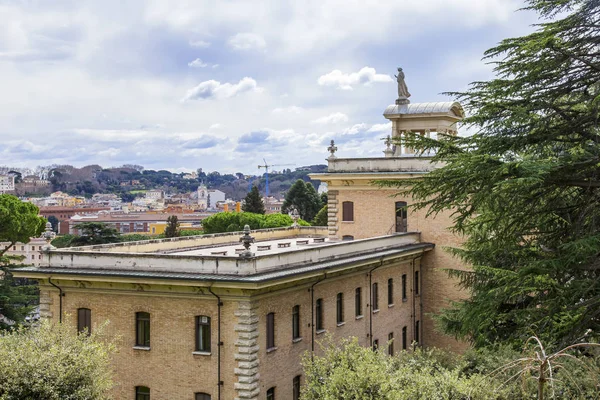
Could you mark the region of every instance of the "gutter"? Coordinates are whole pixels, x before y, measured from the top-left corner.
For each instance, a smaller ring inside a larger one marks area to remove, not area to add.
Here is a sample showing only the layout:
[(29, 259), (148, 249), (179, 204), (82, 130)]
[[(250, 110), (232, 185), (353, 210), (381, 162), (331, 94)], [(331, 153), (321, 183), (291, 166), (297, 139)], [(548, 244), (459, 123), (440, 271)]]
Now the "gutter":
[(218, 343), (217, 354), (218, 366), (217, 364), (218, 395), (217, 399), (221, 400), (221, 389), (223, 385), (223, 381), (221, 379), (221, 347), (223, 346), (223, 342), (221, 340), (221, 310), (223, 303), (220, 297), (212, 291), (212, 287), (207, 288), (211, 294), (217, 298), (218, 304), (217, 302), (218, 308), (218, 322), (217, 320), (218, 328), (218, 337), (217, 339)]
[(63, 307), (63, 298), (65, 294), (61, 288), (52, 282), (51, 277), (49, 277), (48, 280), (49, 284), (53, 286), (59, 290), (59, 323), (62, 323)]

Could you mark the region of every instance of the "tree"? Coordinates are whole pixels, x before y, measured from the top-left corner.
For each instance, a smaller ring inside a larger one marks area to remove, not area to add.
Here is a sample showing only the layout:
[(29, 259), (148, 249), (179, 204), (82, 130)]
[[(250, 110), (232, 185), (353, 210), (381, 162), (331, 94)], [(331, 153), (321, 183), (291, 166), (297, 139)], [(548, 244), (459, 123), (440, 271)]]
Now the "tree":
[(310, 221), (314, 219), (315, 216), (322, 207), (321, 200), (314, 187), (309, 181), (305, 183), (302, 179), (298, 179), (292, 186), (286, 195), (282, 208), (282, 213), (289, 213), (293, 208), (297, 209), (302, 219)]
[(427, 209), (430, 216), (445, 210), (453, 211), (453, 230), (467, 239), (462, 247), (450, 250), (473, 268), (469, 271), (450, 271), (471, 294), (470, 298), (455, 303), (438, 318), (445, 332), (471, 340), (479, 347), (508, 340), (520, 344), (534, 332), (551, 348), (573, 342), (590, 329), (595, 340), (600, 338), (600, 131), (600, 71), (598, 43), (600, 39), (600, 4), (595, 0), (527, 0), (528, 9), (538, 12), (543, 21), (531, 35), (502, 41), (498, 46), (486, 52), (486, 58), (494, 61), (497, 77), (489, 81), (473, 83), (467, 92), (455, 94), (472, 114), (463, 121), (476, 132), (471, 137), (429, 139), (412, 134), (407, 143), (409, 147), (435, 151), (434, 161), (445, 163), (444, 167), (427, 174), (423, 179), (381, 183), (399, 187), (404, 194), (413, 195), (416, 209)]
[(165, 237), (170, 238), (179, 236), (179, 225), (178, 218), (176, 215), (172, 215), (167, 218), (167, 225), (165, 229)]
[(100, 222), (84, 222), (76, 225), (75, 228), (79, 231), (80, 235), (73, 238), (69, 244), (69, 246), (83, 246), (99, 244), (116, 243), (121, 241), (119, 232), (115, 229), (104, 223)]
[(265, 214), (265, 209), (263, 201), (261, 197), (257, 186), (253, 186), (251, 190), (247, 195), (243, 204), (242, 209), (245, 212), (249, 212), (257, 214)]
[[(213, 215), (203, 220), (203, 228), (205, 233), (210, 234), (228, 232), (235, 232), (243, 230), (244, 225), (249, 225), (252, 230), (282, 227), (288, 227), (292, 225), (293, 221), (289, 215), (283, 214), (269, 214), (265, 215), (246, 212), (237, 213), (227, 212), (221, 212)], [(298, 224), (304, 226), (310, 225), (305, 221), (299, 219)]]
[(52, 227), (52, 231), (53, 231), (58, 234), (59, 222), (58, 218), (53, 215), (52, 215), (48, 217), (48, 222), (50, 222)]
[(317, 226), (327, 226), (328, 222), (328, 207), (329, 206), (325, 205), (319, 211), (312, 222), (312, 225)]
[(98, 400), (110, 398), (109, 390), (113, 387), (110, 357), (116, 347), (104, 338), (102, 327), (95, 329), (90, 336), (78, 334), (71, 324), (52, 324), (46, 321), (35, 329), (22, 327), (15, 330), (0, 333), (0, 392), (0, 399), (33, 399), (56, 400), (62, 399), (85, 400)]

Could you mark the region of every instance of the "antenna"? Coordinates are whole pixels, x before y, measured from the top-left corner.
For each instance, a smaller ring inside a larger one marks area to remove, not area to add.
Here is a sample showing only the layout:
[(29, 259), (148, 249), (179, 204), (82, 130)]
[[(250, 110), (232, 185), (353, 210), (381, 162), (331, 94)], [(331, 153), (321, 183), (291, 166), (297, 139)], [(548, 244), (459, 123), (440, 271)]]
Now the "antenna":
[(263, 168), (265, 168), (266, 188), (265, 193), (266, 197), (269, 197), (269, 170), (267, 170), (271, 167), (278, 166), (291, 166), (296, 164), (277, 164), (269, 165), (263, 157), (264, 165), (258, 165), (258, 169)]

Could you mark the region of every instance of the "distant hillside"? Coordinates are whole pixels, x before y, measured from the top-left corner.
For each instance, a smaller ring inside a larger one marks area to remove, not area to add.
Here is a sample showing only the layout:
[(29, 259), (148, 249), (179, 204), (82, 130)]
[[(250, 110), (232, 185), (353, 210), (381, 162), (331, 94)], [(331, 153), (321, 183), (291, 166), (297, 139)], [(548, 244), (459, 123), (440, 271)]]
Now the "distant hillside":
[[(90, 197), (96, 193), (114, 193), (129, 201), (136, 196), (142, 195), (143, 191), (151, 189), (161, 189), (168, 193), (174, 194), (195, 191), (202, 181), (211, 189), (217, 189), (226, 193), (227, 197), (236, 200), (240, 200), (245, 197), (251, 185), (257, 185), (260, 191), (264, 194), (266, 181), (264, 175), (256, 175), (248, 176), (241, 173), (231, 174), (222, 174), (217, 171), (206, 173), (199, 169), (196, 178), (190, 179), (189, 174), (181, 173), (174, 173), (164, 170), (147, 170), (138, 165), (126, 165), (115, 168), (103, 168), (98, 165), (93, 165), (77, 168), (70, 165), (52, 165), (47, 168), (51, 186), (31, 193), (23, 191), (18, 191), (18, 195), (41, 195), (48, 194), (54, 191), (60, 191), (75, 195)], [(284, 194), (297, 179), (310, 180), (307, 174), (317, 172), (324, 172), (328, 169), (326, 165), (310, 165), (291, 170), (275, 171), (269, 174), (270, 194), (282, 198)], [(312, 181), (313, 185), (318, 188), (320, 181)]]

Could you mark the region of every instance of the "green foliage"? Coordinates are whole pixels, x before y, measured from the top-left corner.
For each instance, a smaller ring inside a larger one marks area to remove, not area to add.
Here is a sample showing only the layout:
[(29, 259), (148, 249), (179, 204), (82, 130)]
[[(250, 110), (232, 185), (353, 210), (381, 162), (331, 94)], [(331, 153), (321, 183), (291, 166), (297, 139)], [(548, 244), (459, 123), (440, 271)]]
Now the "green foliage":
[(45, 218), (38, 216), (39, 209), (34, 204), (23, 202), (13, 195), (3, 194), (0, 197), (0, 242), (8, 242), (8, 245), (0, 246), (0, 257), (12, 246), (17, 242), (28, 243), (31, 237), (39, 236), (43, 232), (46, 222)]
[(600, 8), (596, 0), (529, 0), (527, 5), (547, 19), (531, 35), (505, 40), (485, 54), (487, 58), (494, 61), (497, 77), (491, 81), (475, 82), (467, 92), (455, 94), (471, 114), (464, 122), (476, 133), (469, 137), (459, 137), (436, 140), (414, 135), (407, 140), (408, 147), (435, 151), (434, 161), (446, 164), (421, 179), (381, 183), (386, 186), (400, 187), (405, 195), (413, 195), (416, 209), (427, 209), (430, 215), (447, 210), (454, 212), (454, 231), (466, 237), (464, 246), (450, 250), (472, 267), (472, 271), (450, 271), (473, 296), (455, 303), (438, 319), (445, 332), (472, 341), (479, 347), (509, 340), (517, 346), (534, 333), (551, 347), (572, 343), (590, 328), (593, 338), (600, 339), (600, 131), (600, 72), (598, 54)]
[(178, 218), (176, 215), (172, 215), (167, 218), (167, 224), (165, 230), (165, 237), (170, 238), (179, 236), (179, 223)]
[(308, 221), (313, 220), (315, 216), (322, 207), (321, 199), (314, 187), (311, 183), (298, 179), (287, 193), (282, 208), (282, 213), (286, 214), (295, 208), (303, 219)]
[(257, 186), (253, 186), (251, 190), (246, 197), (243, 205), (242, 206), (242, 211), (247, 212), (258, 214), (265, 214), (264, 204), (261, 197)]
[(180, 236), (197, 236), (201, 235), (205, 233), (204, 230), (198, 229), (184, 229), (180, 230)]
[(155, 235), (149, 235), (137, 233), (132, 233), (134, 234), (124, 234), (120, 236), (120, 242), (124, 242), (143, 241), (153, 239), (157, 236)]
[[(209, 234), (227, 232), (235, 232), (243, 230), (244, 225), (249, 225), (251, 230), (291, 226), (293, 223), (292, 219), (288, 215), (280, 214), (270, 214), (264, 215), (245, 212), (238, 213), (228, 212), (222, 212), (213, 215), (203, 220), (204, 233)], [(309, 226), (307, 222), (299, 220), (298, 224), (304, 226)]]
[(317, 214), (312, 222), (312, 225), (317, 226), (327, 226), (328, 222), (328, 207), (326, 203)]
[(47, 220), (51, 223), (52, 229), (55, 233), (58, 233), (59, 224), (59, 220), (54, 215), (50, 215)]
[(112, 388), (112, 371), (110, 365), (110, 357), (116, 347), (102, 338), (103, 328), (97, 328), (89, 335), (78, 335), (72, 324), (52, 324), (44, 321), (39, 327), (32, 329), (22, 327), (12, 331), (0, 333), (0, 400), (61, 400), (65, 399), (78, 400), (98, 400), (110, 398), (108, 391)]
[[(538, 386), (536, 362), (540, 353), (533, 352), (540, 349), (526, 348), (522, 354), (505, 345), (496, 351), (485, 350), (470, 350), (464, 356), (433, 348), (429, 349), (416, 348), (414, 352), (403, 351), (392, 357), (387, 355), (383, 347), (376, 351), (360, 346), (356, 338), (344, 339), (336, 344), (329, 336), (321, 345), (322, 355), (312, 357), (307, 351), (302, 362), (307, 382), (302, 389), (301, 400), (369, 399), (373, 400), (434, 399), (438, 400), (471, 399), (505, 400), (535, 398)], [(600, 390), (597, 385), (600, 378), (600, 362), (596, 354), (572, 352), (554, 365), (552, 378), (548, 375), (545, 393), (554, 393), (558, 398), (583, 399), (599, 398)]]
[(71, 243), (76, 236), (77, 238), (77, 235), (70, 234), (66, 234), (64, 235), (58, 236), (54, 239), (52, 240), (51, 245), (57, 248), (61, 248), (70, 247)]
[(73, 237), (68, 246), (82, 246), (99, 244), (116, 243), (121, 241), (120, 235), (115, 229), (104, 223), (96, 222), (83, 222), (85, 223), (80, 223), (75, 226), (82, 235)]
[[(27, 315), (32, 311), (34, 306), (38, 303), (39, 295), (37, 286), (29, 284), (28, 280), (24, 279), (15, 279), (7, 266), (0, 266), (0, 314), (9, 320), (16, 324), (22, 323)], [(0, 332), (11, 327), (11, 326), (4, 321), (0, 319)]]

